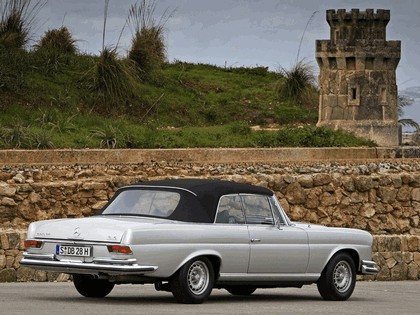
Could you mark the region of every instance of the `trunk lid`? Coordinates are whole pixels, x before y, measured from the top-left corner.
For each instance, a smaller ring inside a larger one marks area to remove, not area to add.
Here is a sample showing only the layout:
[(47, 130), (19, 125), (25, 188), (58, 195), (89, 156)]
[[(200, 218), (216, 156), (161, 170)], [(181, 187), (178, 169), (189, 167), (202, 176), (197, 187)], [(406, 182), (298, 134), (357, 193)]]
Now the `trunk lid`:
[(101, 217), (93, 217), (73, 219), (64, 219), (43, 221), (32, 223), (28, 233), (28, 238), (47, 239), (81, 241), (88, 241), (112, 243), (120, 243), (125, 233), (130, 230), (135, 228), (148, 227), (152, 224), (156, 224), (165, 220), (149, 218), (117, 217), (112, 216), (108, 217)]

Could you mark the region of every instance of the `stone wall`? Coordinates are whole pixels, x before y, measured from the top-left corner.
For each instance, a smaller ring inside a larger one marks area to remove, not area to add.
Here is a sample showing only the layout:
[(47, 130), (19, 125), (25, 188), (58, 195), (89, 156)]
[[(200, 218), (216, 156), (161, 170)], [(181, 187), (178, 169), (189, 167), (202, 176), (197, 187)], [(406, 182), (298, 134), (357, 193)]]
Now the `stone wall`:
[[(257, 159), (256, 163), (249, 162), (250, 154), (241, 156), (234, 150), (223, 149), (224, 156), (219, 158), (225, 162), (205, 162), (182, 153), (182, 157), (174, 151), (163, 160), (159, 160), (156, 151), (141, 152), (135, 151), (108, 151), (110, 155), (123, 159), (129, 163), (118, 162), (74, 163), (63, 153), (61, 159), (44, 163), (19, 163), (19, 159), (10, 162), (6, 157), (0, 161), (0, 281), (49, 280), (67, 278), (63, 275), (51, 274), (20, 268), (18, 263), (22, 250), (23, 233), (30, 222), (44, 219), (88, 216), (98, 211), (119, 187), (138, 181), (171, 177), (199, 177), (223, 179), (262, 185), (274, 190), (285, 210), (293, 220), (324, 224), (329, 226), (354, 227), (364, 229), (375, 235), (374, 258), (381, 267), (381, 272), (375, 277), (366, 277), (370, 279), (390, 280), (401, 279), (418, 279), (420, 267), (419, 237), (420, 233), (420, 164), (418, 158), (365, 159), (366, 152), (361, 154), (362, 159), (351, 153), (352, 160), (337, 159), (333, 161), (326, 159), (318, 160), (276, 159), (272, 150), (268, 153), (263, 150), (260, 156), (272, 156), (266, 163)], [(132, 158), (122, 156), (131, 154), (143, 156), (140, 163), (133, 163)], [(98, 159), (111, 160), (105, 151)], [(209, 156), (216, 157), (216, 150), (210, 150)], [(309, 156), (315, 153), (305, 152), (300, 156)], [(205, 149), (198, 154), (205, 159)], [(71, 151), (72, 155), (80, 159), (75, 152)], [(401, 154), (397, 150), (390, 155)], [(288, 156), (299, 156), (292, 152)], [(49, 160), (48, 153), (43, 158)], [(11, 156), (16, 157), (16, 151)]]

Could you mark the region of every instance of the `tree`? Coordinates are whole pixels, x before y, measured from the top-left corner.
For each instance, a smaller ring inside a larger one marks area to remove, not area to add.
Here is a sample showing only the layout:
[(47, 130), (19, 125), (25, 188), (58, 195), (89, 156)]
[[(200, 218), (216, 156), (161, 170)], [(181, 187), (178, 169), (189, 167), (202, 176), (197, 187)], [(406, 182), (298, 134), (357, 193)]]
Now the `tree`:
[[(413, 105), (414, 101), (412, 98), (402, 95), (398, 95), (397, 106), (398, 116), (401, 117), (404, 113), (404, 109), (409, 106)], [(399, 121), (398, 121), (401, 125), (406, 127), (410, 127), (414, 129), (416, 133), (419, 133), (420, 129), (420, 125), (415, 121), (412, 119), (399, 119)]]

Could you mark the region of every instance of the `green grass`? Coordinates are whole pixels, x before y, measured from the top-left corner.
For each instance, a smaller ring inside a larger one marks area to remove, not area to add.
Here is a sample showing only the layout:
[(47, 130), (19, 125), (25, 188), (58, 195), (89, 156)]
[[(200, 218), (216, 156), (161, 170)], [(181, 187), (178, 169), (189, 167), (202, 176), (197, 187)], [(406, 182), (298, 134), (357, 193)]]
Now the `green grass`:
[[(289, 146), (365, 146), (373, 143), (355, 138), (351, 135), (313, 127), (317, 120), (317, 110), (294, 104), (289, 101), (279, 101), (275, 87), (282, 76), (263, 67), (249, 68), (223, 68), (210, 65), (178, 62), (164, 64), (160, 79), (153, 83), (137, 80), (130, 89), (123, 93), (110, 97), (94, 88), (94, 82), (90, 74), (99, 60), (97, 56), (64, 54), (52, 64), (45, 63), (45, 56), (36, 52), (28, 53), (20, 50), (15, 53), (0, 49), (0, 148), (176, 148), (199, 147), (266, 147)], [(280, 131), (251, 131), (250, 126), (278, 124)], [(303, 124), (305, 128), (296, 128)]]
[(95, 114), (76, 114), (72, 116), (57, 110), (44, 111), (40, 110), (35, 111), (19, 106), (12, 106), (3, 112), (0, 118), (0, 148), (27, 148), (31, 149), (64, 148), (171, 148), (206, 147), (212, 148), (223, 147), (291, 147), (301, 146), (306, 147), (357, 146), (372, 146), (371, 142), (358, 139), (346, 133), (308, 126), (303, 128), (293, 127), (284, 128), (277, 131), (253, 131), (246, 123), (237, 122), (225, 125), (204, 127), (160, 128), (150, 124), (141, 125), (135, 122), (125, 119), (104, 118)]

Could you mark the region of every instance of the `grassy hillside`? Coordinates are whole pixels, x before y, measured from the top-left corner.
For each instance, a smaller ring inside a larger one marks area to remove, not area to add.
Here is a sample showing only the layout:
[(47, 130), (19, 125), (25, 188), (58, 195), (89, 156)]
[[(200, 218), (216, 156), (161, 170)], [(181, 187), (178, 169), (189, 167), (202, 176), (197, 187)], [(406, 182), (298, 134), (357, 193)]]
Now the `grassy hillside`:
[[(74, 54), (55, 56), (40, 51), (34, 52), (0, 49), (0, 148), (85, 148), (106, 147), (110, 148), (199, 147), (262, 147), (285, 146), (346, 146), (373, 145), (371, 143), (346, 134), (313, 127), (317, 119), (317, 99), (315, 94), (312, 104), (298, 106), (287, 100), (278, 97), (275, 86), (284, 79), (281, 74), (270, 72), (265, 67), (247, 68), (222, 68), (209, 65), (180, 62), (164, 64), (163, 68), (147, 79), (139, 79), (129, 83), (133, 87), (117, 97), (95, 89), (98, 57)], [(280, 131), (252, 131), (250, 126), (257, 125), (268, 126), (275, 124)]]

